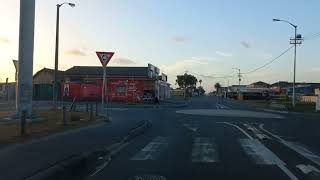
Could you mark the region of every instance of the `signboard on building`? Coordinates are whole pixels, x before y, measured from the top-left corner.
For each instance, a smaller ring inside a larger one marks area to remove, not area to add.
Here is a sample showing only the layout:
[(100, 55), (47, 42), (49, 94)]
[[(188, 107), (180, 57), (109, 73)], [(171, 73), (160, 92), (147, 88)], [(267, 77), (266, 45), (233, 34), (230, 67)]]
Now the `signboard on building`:
[(159, 76), (160, 70), (160, 69), (155, 66), (151, 64), (148, 64), (148, 76), (151, 78), (157, 78)]
[(315, 94), (316, 96), (320, 96), (320, 88), (316, 88), (318, 89), (315, 89)]
[(320, 111), (320, 96), (317, 96), (316, 109), (316, 111)]

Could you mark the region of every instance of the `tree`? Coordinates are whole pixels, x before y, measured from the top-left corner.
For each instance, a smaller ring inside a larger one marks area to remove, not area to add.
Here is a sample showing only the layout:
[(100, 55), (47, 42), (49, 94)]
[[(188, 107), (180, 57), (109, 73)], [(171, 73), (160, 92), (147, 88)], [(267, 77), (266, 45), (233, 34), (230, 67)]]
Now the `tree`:
[(197, 89), (197, 90), (199, 93), (199, 95), (204, 95), (205, 93), (205, 91), (202, 86), (199, 86)]
[(191, 93), (190, 89), (195, 89), (197, 82), (197, 80), (195, 76), (187, 74), (186, 72), (184, 75), (177, 75), (176, 83), (180, 86), (178, 87), (185, 89), (186, 94), (185, 95), (185, 99), (187, 95), (190, 96), (191, 96), (192, 91)]
[(220, 83), (216, 83), (214, 86), (217, 92), (218, 92), (221, 87)]
[(200, 85), (201, 88), (202, 81), (201, 78), (199, 81)]
[(185, 75), (177, 75), (176, 83), (177, 83), (180, 88), (188, 88), (195, 87), (197, 82), (197, 80), (195, 76), (187, 74), (183, 74)]

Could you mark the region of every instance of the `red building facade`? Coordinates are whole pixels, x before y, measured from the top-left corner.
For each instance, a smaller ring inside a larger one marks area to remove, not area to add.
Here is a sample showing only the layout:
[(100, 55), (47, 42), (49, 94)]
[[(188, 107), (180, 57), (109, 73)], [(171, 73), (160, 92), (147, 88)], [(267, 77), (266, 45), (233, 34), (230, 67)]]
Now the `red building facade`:
[[(148, 67), (107, 67), (107, 79), (105, 96), (105, 100), (112, 102), (142, 102), (148, 100), (163, 100), (169, 97), (170, 84), (167, 82), (167, 78), (161, 78), (166, 75), (159, 76), (159, 69), (149, 63)], [(73, 99), (75, 98), (79, 101), (97, 101), (101, 100), (102, 90), (102, 67), (82, 66), (76, 66), (65, 71), (64, 81), (61, 85), (61, 94), (63, 99)]]

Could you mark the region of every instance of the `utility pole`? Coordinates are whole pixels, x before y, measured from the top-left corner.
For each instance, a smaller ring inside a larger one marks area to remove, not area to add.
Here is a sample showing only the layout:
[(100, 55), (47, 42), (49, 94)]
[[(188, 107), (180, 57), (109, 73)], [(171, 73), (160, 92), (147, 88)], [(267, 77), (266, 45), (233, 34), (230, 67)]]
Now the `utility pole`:
[(295, 107), (296, 101), (295, 103), (296, 97), (295, 91), (296, 71), (296, 50), (297, 44), (301, 44), (303, 40), (301, 36), (301, 34), (297, 34), (297, 25), (293, 24), (290, 22), (285, 20), (279, 19), (273, 19), (273, 21), (278, 22), (284, 22), (291, 25), (293, 28), (294, 26), (294, 38), (290, 38), (290, 44), (294, 44), (294, 73), (293, 77), (292, 98), (292, 106)]
[(240, 92), (241, 78), (241, 70), (238, 68), (231, 68), (237, 70), (238, 70), (238, 78), (239, 82), (238, 89), (238, 101), (240, 98), (241, 92)]
[(187, 88), (186, 82), (187, 78), (187, 74), (188, 72), (186, 69), (184, 76), (184, 98), (186, 101), (186, 97), (188, 96), (186, 96)]
[(55, 57), (54, 72), (53, 89), (53, 104), (55, 104), (57, 100), (58, 92), (58, 81), (57, 83), (58, 77), (58, 70), (59, 52), (59, 29), (60, 11), (60, 7), (61, 7), (66, 4), (67, 4), (71, 7), (75, 7), (75, 4), (73, 3), (64, 2), (64, 3), (56, 5), (56, 28), (55, 51)]
[(294, 25), (295, 31), (294, 38), (290, 38), (290, 44), (294, 44), (294, 71), (293, 84), (292, 97), (293, 95), (292, 100), (292, 104), (294, 108), (296, 104), (295, 100), (296, 101), (295, 85), (296, 81), (296, 50), (297, 44), (301, 44), (302, 43), (302, 39), (300, 34), (297, 34), (297, 27), (298, 26)]
[(33, 76), (32, 78), (33, 70), (33, 62), (34, 40), (34, 31), (35, 9), (35, 0), (30, 0), (26, 1), (24, 0), (20, 0), (20, 12), (19, 35), (19, 53), (18, 57), (19, 61), (17, 88), (16, 97), (16, 113), (19, 118), (22, 114), (23, 111), (28, 118), (32, 115), (32, 105), (33, 83)]

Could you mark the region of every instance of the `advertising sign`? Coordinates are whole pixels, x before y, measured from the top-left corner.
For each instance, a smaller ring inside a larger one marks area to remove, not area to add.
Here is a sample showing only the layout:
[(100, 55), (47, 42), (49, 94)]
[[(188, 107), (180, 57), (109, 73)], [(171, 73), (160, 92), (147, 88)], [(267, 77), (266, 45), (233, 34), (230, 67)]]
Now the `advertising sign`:
[(320, 111), (320, 96), (317, 96), (316, 109), (316, 111)]

